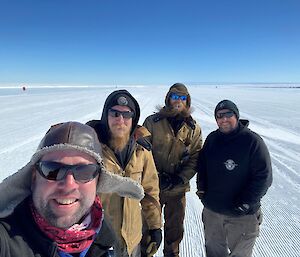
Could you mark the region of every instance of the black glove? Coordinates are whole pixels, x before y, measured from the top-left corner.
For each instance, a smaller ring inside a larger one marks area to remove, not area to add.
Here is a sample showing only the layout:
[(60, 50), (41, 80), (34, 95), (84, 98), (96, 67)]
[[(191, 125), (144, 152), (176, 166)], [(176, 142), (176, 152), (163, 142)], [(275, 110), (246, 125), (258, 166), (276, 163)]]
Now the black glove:
[(169, 190), (172, 186), (171, 177), (168, 175), (164, 173), (159, 175), (159, 186), (161, 191), (165, 191)]
[(151, 229), (153, 230), (149, 230), (149, 243), (148, 241), (146, 252), (148, 257), (150, 257), (154, 255), (157, 251), (161, 243), (162, 239), (162, 230), (160, 229)]
[(182, 178), (177, 175), (172, 175), (171, 178), (171, 182), (173, 186), (174, 187), (178, 185), (180, 185), (184, 184), (184, 182)]
[(250, 205), (245, 203), (244, 204), (240, 204), (235, 207), (235, 212), (239, 215), (244, 215), (248, 214), (248, 213), (250, 210)]
[(199, 189), (196, 193), (198, 197), (200, 200), (203, 199), (203, 198), (205, 191), (200, 191)]

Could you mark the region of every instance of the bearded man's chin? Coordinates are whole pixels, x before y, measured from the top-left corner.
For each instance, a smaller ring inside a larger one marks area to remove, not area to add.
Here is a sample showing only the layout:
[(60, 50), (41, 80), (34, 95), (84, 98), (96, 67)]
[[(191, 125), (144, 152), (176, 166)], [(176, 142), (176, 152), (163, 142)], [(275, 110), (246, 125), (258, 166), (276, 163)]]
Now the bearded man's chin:
[(110, 144), (111, 148), (116, 151), (122, 151), (128, 143), (129, 141), (129, 133), (123, 133), (122, 136), (119, 136), (119, 135), (115, 137), (115, 136), (112, 137), (109, 144)]

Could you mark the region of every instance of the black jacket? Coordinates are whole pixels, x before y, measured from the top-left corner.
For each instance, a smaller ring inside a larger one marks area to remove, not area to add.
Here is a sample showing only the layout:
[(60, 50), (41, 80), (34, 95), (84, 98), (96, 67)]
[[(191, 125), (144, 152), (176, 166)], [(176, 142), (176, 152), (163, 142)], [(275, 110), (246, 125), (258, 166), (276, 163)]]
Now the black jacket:
[(272, 172), (270, 156), (267, 148), (263, 140), (259, 135), (247, 128), (249, 121), (245, 120), (240, 120), (237, 129), (229, 134), (225, 134), (217, 130), (209, 134), (199, 155), (197, 182), (197, 188), (201, 191), (205, 191), (202, 201), (204, 206), (216, 212), (229, 215), (237, 215), (233, 207), (245, 203), (250, 205), (250, 210), (249, 214), (256, 212), (260, 206), (260, 200), (267, 191), (272, 182)]
[[(13, 214), (5, 218), (0, 218), (0, 257), (59, 257), (56, 243), (51, 240), (44, 235), (37, 226), (32, 217), (29, 207), (27, 199), (17, 206)], [(108, 249), (113, 245), (114, 239), (114, 235), (111, 231), (108, 224), (104, 220), (100, 231), (91, 246), (86, 255), (86, 257), (108, 257)]]

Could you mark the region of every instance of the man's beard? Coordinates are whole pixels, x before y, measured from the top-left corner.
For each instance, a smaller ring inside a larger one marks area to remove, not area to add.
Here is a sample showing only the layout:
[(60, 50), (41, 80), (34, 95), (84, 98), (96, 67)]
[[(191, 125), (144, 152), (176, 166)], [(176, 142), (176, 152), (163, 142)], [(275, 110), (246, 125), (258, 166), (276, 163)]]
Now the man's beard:
[(49, 202), (43, 199), (37, 195), (33, 193), (33, 202), (36, 209), (41, 216), (51, 225), (55, 227), (60, 228), (66, 229), (79, 222), (89, 211), (92, 204), (94, 200), (90, 198), (84, 198), (84, 199), (80, 201), (81, 206), (79, 207), (77, 211), (73, 212), (68, 215), (61, 216), (56, 214), (55, 211), (53, 211)]
[(117, 136), (115, 136), (111, 134), (111, 139), (110, 137), (109, 143), (110, 147), (115, 151), (117, 151), (121, 152), (125, 147), (127, 145), (129, 141), (130, 134), (129, 132), (125, 132), (121, 137)]
[(185, 118), (190, 116), (191, 114), (191, 109), (184, 106), (183, 110), (179, 111), (177, 109), (173, 108), (170, 106), (166, 106), (162, 108), (161, 108), (159, 106), (156, 108), (160, 108), (159, 110), (159, 113), (164, 117), (176, 117), (174, 116)]

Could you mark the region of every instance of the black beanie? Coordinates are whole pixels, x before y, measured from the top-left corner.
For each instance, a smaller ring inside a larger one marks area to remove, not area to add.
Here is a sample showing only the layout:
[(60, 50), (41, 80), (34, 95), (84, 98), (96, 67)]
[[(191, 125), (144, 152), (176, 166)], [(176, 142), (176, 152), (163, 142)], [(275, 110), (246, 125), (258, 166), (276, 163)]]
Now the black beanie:
[(108, 100), (105, 107), (106, 107), (106, 110), (108, 110), (114, 106), (119, 105), (124, 106), (128, 106), (136, 115), (136, 105), (133, 100), (132, 97), (127, 91), (125, 93), (125, 90), (119, 90), (119, 92), (117, 91), (114, 92), (114, 95), (111, 95), (110, 99), (108, 96)]
[(216, 118), (216, 114), (219, 110), (228, 109), (232, 111), (233, 111), (237, 118), (238, 120), (239, 118), (239, 111), (236, 105), (236, 104), (229, 100), (222, 100), (222, 101), (218, 103), (215, 109), (215, 110), (214, 114)]

